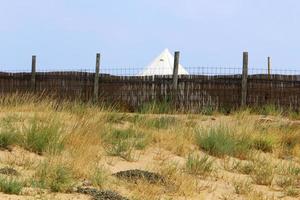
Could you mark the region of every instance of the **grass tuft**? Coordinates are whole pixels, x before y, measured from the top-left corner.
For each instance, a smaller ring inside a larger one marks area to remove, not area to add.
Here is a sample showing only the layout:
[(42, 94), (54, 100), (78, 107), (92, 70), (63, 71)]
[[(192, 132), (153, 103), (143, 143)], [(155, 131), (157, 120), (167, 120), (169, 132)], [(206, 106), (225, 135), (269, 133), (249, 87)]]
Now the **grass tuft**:
[(147, 127), (152, 128), (161, 129), (165, 129), (169, 128), (173, 126), (177, 123), (177, 121), (175, 117), (161, 116), (163, 117), (155, 118), (147, 120)]
[(42, 188), (49, 189), (53, 192), (65, 192), (70, 191), (73, 185), (74, 179), (73, 181), (73, 176), (71, 168), (69, 167), (64, 163), (55, 163), (50, 161), (46, 161), (42, 163), (41, 163), (38, 168), (35, 175), (33, 183), (38, 187)]
[(147, 145), (148, 141), (146, 136), (144, 134), (140, 133), (133, 129), (129, 128), (130, 129), (115, 129), (111, 131), (103, 137), (105, 145), (106, 152), (111, 156), (119, 156), (129, 161), (133, 160), (133, 156), (132, 154), (135, 149), (140, 150), (144, 150)]
[(171, 101), (166, 100), (162, 100), (164, 101), (158, 102), (156, 101), (148, 103), (143, 104), (138, 110), (139, 113), (146, 114), (167, 114), (174, 113), (175, 111), (170, 102)]
[(262, 151), (266, 153), (269, 152), (267, 153), (272, 153), (273, 151), (274, 142), (273, 142), (271, 138), (260, 136), (262, 137), (254, 138), (252, 141), (251, 147), (254, 149)]
[(30, 121), (29, 127), (25, 128), (24, 139), (23, 146), (28, 150), (41, 155), (42, 154), (48, 152), (46, 153), (54, 154), (58, 153), (62, 151), (64, 147), (64, 145), (61, 128), (60, 124), (56, 121), (47, 121), (47, 123), (43, 122), (41, 122), (36, 118), (35, 118)]
[(11, 178), (0, 178), (0, 188), (1, 192), (8, 194), (14, 194), (19, 195), (22, 190), (23, 186), (23, 182), (21, 182), (15, 179)]
[(223, 157), (227, 155), (236, 157), (241, 158), (245, 158), (249, 152), (249, 144), (248, 140), (244, 137), (239, 137), (232, 134), (228, 127), (220, 126), (216, 126), (218, 127), (214, 127), (207, 130), (203, 130), (201, 131), (196, 134), (196, 141), (198, 146), (203, 150), (209, 153), (210, 155), (219, 157)]
[(252, 188), (252, 186), (250, 182), (248, 181), (243, 181), (245, 180), (240, 181), (236, 180), (233, 180), (232, 183), (235, 190), (236, 194), (243, 195), (249, 194), (251, 192)]
[(188, 157), (186, 164), (186, 169), (188, 173), (195, 175), (199, 175), (204, 177), (212, 173), (214, 169), (213, 166), (213, 160), (212, 160), (207, 156), (200, 157), (199, 155), (191, 155), (191, 153)]
[(274, 170), (274, 166), (270, 163), (271, 161), (262, 158), (258, 158), (253, 161), (253, 167), (252, 171), (250, 175), (252, 179), (256, 184), (261, 185), (265, 185), (269, 186), (271, 185), (274, 178), (275, 173)]

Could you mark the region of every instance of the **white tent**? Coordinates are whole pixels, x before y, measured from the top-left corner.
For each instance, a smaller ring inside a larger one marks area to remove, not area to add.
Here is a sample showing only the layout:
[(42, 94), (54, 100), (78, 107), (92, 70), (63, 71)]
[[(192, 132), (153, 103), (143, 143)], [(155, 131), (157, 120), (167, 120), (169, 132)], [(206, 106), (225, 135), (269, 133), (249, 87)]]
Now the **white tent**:
[[(145, 68), (142, 72), (137, 75), (141, 76), (145, 76), (162, 75), (171, 75), (173, 74), (174, 62), (174, 57), (170, 52), (168, 49), (166, 49), (156, 58), (155, 58), (153, 62)], [(188, 73), (184, 68), (183, 66), (179, 64), (178, 73), (180, 75), (188, 75)]]

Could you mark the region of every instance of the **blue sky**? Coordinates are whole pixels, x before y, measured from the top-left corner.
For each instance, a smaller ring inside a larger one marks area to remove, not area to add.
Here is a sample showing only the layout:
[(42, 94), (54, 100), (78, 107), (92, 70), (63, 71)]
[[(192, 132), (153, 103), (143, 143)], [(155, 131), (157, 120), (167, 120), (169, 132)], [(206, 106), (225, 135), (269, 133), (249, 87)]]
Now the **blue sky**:
[(65, 69), (94, 68), (96, 51), (102, 53), (102, 66), (127, 66), (144, 67), (166, 47), (173, 51), (181, 50), (181, 63), (188, 67), (211, 66), (237, 67), (241, 65), (242, 53), (245, 50), (249, 51), (250, 67), (261, 68), (266, 66), (266, 56), (272, 56), (274, 68), (289, 69), (297, 69), (300, 64), (300, 28), (299, 24), (300, 14), (300, 1), (296, 0), (178, 0), (52, 0), (46, 1), (38, 0), (0, 0), (0, 68), (27, 69), (31, 62), (31, 55), (35, 53), (38, 57), (38, 67), (43, 68), (60, 68)]

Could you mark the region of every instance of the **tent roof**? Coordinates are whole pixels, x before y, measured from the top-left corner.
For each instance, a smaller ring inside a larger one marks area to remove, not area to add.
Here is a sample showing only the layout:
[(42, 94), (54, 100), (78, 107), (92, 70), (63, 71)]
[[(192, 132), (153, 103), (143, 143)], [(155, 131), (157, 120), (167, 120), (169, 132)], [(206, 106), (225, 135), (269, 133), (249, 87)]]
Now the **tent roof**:
[[(173, 56), (168, 49), (166, 49), (157, 57), (140, 73), (139, 74), (140, 76), (144, 76), (163, 75), (172, 75), (173, 73), (174, 62), (174, 58)], [(188, 75), (188, 73), (184, 68), (183, 66), (179, 64), (178, 73), (180, 75)]]

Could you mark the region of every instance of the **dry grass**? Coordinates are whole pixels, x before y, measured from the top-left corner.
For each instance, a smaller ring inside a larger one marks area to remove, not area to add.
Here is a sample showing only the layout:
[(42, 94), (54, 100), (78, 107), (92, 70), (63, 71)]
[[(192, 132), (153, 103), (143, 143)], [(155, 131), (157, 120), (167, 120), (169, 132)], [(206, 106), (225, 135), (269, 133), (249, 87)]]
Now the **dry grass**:
[[(233, 199), (242, 196), (248, 199), (276, 199), (282, 196), (297, 200), (299, 192), (297, 187), (300, 177), (299, 157), (300, 153), (300, 124), (293, 119), (298, 119), (295, 113), (291, 114), (292, 118), (282, 116), (282, 113), (271, 107), (266, 107), (262, 112), (269, 115), (267, 120), (249, 110), (238, 111), (229, 116), (206, 112), (213, 116), (193, 115), (168, 115), (154, 114), (150, 112), (158, 113), (170, 108), (149, 106), (141, 109), (141, 114), (121, 113), (109, 108), (75, 102), (57, 102), (49, 98), (42, 100), (38, 97), (13, 95), (0, 98), (0, 147), (4, 150), (0, 152), (0, 165), (14, 167), (27, 176), (26, 186), (44, 188), (50, 192), (72, 192), (74, 187), (85, 184), (101, 189), (113, 189), (125, 196), (136, 199), (220, 199), (220, 197)], [(133, 183), (119, 180), (110, 175), (119, 171), (137, 168), (156, 172), (165, 177), (165, 181), (157, 184), (150, 184), (143, 180)], [(259, 191), (250, 196), (251, 190)], [(274, 187), (279, 188), (274, 191)]]

